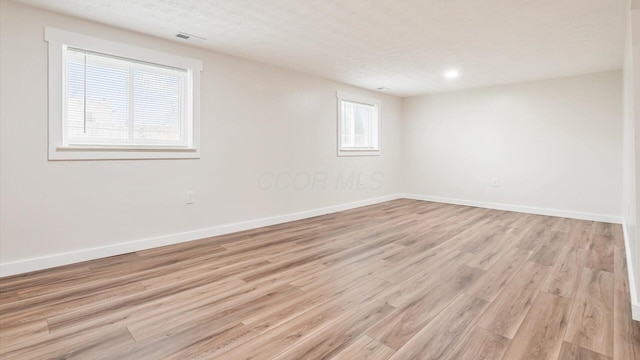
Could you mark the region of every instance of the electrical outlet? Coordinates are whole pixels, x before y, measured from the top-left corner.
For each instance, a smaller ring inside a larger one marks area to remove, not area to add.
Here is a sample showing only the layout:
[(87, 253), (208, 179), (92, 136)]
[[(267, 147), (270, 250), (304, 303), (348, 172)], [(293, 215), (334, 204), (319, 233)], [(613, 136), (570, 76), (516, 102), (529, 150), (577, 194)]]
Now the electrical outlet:
[(500, 185), (500, 179), (498, 178), (493, 178), (492, 181), (492, 186), (495, 187), (499, 187)]
[(193, 191), (187, 191), (186, 194), (186, 204), (194, 204), (195, 202), (195, 192)]

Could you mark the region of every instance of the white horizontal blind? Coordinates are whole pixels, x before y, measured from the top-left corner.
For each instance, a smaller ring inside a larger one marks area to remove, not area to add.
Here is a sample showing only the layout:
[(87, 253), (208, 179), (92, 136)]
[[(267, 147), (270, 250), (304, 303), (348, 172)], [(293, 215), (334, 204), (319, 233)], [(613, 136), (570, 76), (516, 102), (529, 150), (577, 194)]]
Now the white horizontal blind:
[(65, 119), (66, 145), (142, 145), (183, 146), (187, 145), (187, 70), (150, 64), (67, 47), (64, 54), (65, 62), (65, 105), (66, 115)]
[(373, 105), (365, 104), (345, 100), (341, 100), (342, 109), (341, 134), (342, 134), (341, 143), (341, 148), (366, 149), (373, 149), (377, 147), (377, 129), (376, 110)]

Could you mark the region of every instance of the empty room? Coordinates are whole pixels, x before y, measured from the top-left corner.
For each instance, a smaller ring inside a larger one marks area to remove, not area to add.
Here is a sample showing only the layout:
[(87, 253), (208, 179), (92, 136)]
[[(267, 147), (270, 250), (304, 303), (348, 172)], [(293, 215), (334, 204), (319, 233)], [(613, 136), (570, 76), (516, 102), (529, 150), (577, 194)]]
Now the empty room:
[(640, 360), (640, 0), (0, 0), (0, 359), (245, 359)]

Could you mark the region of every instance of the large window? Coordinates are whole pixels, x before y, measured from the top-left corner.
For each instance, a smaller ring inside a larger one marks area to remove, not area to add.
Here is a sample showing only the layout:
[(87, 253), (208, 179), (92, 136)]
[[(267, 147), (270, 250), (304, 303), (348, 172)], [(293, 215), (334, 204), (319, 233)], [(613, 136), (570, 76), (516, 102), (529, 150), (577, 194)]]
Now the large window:
[(49, 28), (45, 28), (46, 39), (49, 43), (49, 75), (50, 79), (49, 98), (49, 158), (53, 160), (72, 159), (129, 159), (152, 158), (198, 158), (199, 75), (202, 65), (200, 61), (180, 57)]
[(376, 155), (380, 155), (379, 140), (379, 121), (380, 101), (378, 100), (353, 94), (338, 92), (338, 156), (353, 156)]

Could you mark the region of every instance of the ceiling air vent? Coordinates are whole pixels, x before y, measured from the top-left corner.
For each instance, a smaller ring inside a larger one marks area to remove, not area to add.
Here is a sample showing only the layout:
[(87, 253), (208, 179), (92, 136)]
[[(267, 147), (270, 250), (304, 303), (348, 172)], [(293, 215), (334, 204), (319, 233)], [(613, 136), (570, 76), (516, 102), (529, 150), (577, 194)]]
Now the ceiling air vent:
[(199, 36), (183, 32), (179, 31), (178, 31), (176, 35), (176, 37), (183, 39), (187, 39), (194, 38), (202, 40), (207, 40), (206, 38)]

